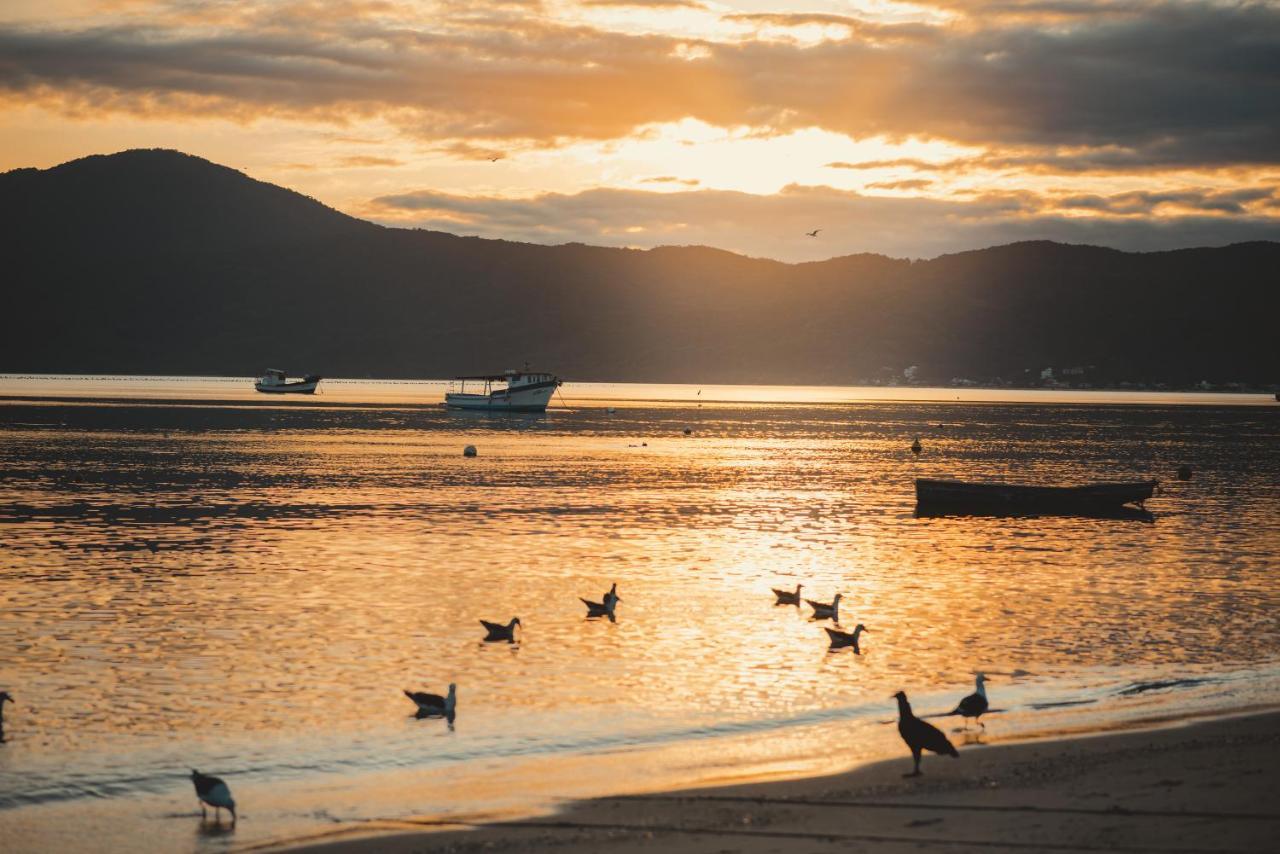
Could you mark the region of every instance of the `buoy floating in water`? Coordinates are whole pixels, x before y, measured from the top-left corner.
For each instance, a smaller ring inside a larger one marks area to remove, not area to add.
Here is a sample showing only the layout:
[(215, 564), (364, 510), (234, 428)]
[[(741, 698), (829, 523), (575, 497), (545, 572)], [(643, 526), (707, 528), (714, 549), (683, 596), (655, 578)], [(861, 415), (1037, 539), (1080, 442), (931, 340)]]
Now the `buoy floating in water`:
[(683, 431), (683, 434), (687, 436), (692, 434), (692, 429), (689, 427), (685, 427)]
[(464, 448), (463, 455), (466, 457), (477, 457), (477, 448), (473, 445), (469, 445)]

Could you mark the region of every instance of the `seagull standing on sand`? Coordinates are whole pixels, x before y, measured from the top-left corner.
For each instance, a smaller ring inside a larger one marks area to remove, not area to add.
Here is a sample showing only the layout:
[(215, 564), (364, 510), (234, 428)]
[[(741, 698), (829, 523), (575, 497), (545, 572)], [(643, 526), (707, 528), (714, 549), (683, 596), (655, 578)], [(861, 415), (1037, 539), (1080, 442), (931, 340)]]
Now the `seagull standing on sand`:
[(515, 627), (522, 626), (519, 617), (514, 617), (506, 625), (490, 622), (482, 619), (480, 621), (486, 630), (487, 634), (485, 641), (502, 641), (513, 642)]
[(784, 605), (799, 605), (801, 601), (801, 596), (802, 584), (797, 584), (794, 592), (771, 588), (776, 598), (776, 604)]
[(970, 717), (975, 719), (984, 730), (986, 726), (980, 720), (981, 715), (988, 711), (989, 705), (985, 690), (985, 684), (986, 678), (984, 674), (978, 673), (975, 680), (976, 688), (975, 692), (963, 698), (953, 710), (945, 716), (961, 715), (965, 720), (965, 728)]
[(852, 646), (855, 654), (860, 654), (859, 639), (860, 634), (867, 630), (863, 624), (859, 623), (852, 633), (845, 632), (831, 628), (824, 628), (830, 639), (830, 648), (835, 649)]
[(215, 819), (220, 822), (220, 808), (227, 808), (231, 814), (233, 827), (236, 822), (236, 809), (235, 802), (226, 783), (217, 777), (201, 774), (198, 770), (192, 769), (191, 778), (201, 805), (202, 819), (207, 818), (206, 805), (215, 806)]
[(920, 764), (922, 752), (928, 750), (940, 755), (949, 755), (958, 759), (958, 752), (941, 731), (932, 725), (915, 717), (904, 691), (899, 691), (893, 696), (898, 700), (899, 714), (898, 728), (900, 735), (911, 751), (914, 762), (914, 771), (903, 776), (912, 777), (921, 775)]
[(406, 689), (404, 693), (418, 708), (417, 717), (443, 716), (451, 719), (455, 715), (456, 701), (456, 684), (450, 683), (448, 687), (447, 695), (443, 697), (439, 695), (425, 692), (412, 692)]
[(805, 601), (811, 606), (814, 612), (813, 619), (830, 619), (837, 623), (839, 622), (839, 604), (842, 598), (842, 594), (837, 593), (831, 603), (824, 603), (806, 599)]

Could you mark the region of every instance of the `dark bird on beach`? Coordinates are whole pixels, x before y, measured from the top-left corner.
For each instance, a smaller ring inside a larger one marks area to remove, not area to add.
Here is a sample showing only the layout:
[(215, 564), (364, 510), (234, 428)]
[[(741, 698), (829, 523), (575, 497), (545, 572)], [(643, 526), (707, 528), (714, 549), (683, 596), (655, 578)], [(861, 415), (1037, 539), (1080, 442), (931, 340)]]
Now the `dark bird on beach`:
[(806, 236), (808, 236), (812, 238), (816, 238), (819, 232), (824, 230), (820, 228), (809, 232), (806, 232)]
[(794, 592), (771, 588), (776, 598), (776, 604), (799, 605), (801, 601), (801, 596), (802, 584), (797, 584)]
[(960, 715), (964, 717), (966, 728), (968, 718), (974, 718), (984, 730), (986, 726), (980, 720), (981, 715), (988, 711), (989, 705), (985, 690), (986, 676), (979, 672), (975, 678), (976, 688), (975, 692), (963, 698), (953, 710), (949, 712), (944, 716)]
[(838, 623), (839, 621), (839, 604), (842, 598), (842, 594), (837, 593), (831, 603), (824, 603), (806, 599), (805, 601), (811, 606), (814, 612), (813, 619), (830, 619)]
[(859, 637), (861, 633), (868, 631), (863, 624), (859, 623), (851, 633), (830, 628), (823, 627), (830, 639), (830, 649), (837, 649), (851, 646), (856, 654), (860, 654)]
[(202, 819), (207, 817), (205, 805), (215, 806), (215, 819), (220, 821), (220, 809), (226, 808), (231, 812), (233, 826), (236, 822), (236, 809), (235, 802), (226, 783), (220, 778), (203, 774), (192, 768), (191, 778), (201, 805)]
[(911, 446), (911, 451), (915, 454), (920, 454), (922, 450), (922, 445), (920, 441), (919, 437), (916, 437)]
[(900, 735), (911, 751), (914, 762), (914, 771), (904, 775), (908, 777), (921, 776), (920, 763), (922, 752), (926, 750), (942, 755), (948, 755), (958, 758), (958, 752), (941, 731), (932, 725), (915, 717), (904, 691), (899, 691), (894, 696), (898, 702), (899, 710), (898, 728)]
[(440, 716), (452, 718), (456, 708), (456, 684), (450, 682), (446, 696), (423, 692), (412, 692), (406, 689), (404, 693), (418, 708), (417, 717)]
[(510, 622), (504, 625), (483, 620), (479, 620), (486, 630), (487, 634), (485, 641), (504, 641), (513, 642), (514, 638), (515, 628), (522, 625), (518, 617), (513, 617)]

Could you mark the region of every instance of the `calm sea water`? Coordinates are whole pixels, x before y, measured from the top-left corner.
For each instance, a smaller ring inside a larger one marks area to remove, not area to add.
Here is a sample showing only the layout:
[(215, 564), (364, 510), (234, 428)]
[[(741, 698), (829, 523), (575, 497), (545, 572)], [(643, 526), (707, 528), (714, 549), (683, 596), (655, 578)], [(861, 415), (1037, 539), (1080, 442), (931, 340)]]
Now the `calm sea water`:
[[(13, 692), (0, 753), (0, 828), (7, 850), (125, 850), (145, 839), (152, 850), (233, 850), (418, 815), (509, 816), (579, 795), (828, 771), (899, 753), (890, 694), (904, 688), (919, 711), (944, 711), (971, 690), (974, 671), (987, 672), (993, 707), (983, 743), (1276, 705), (1280, 698), (1280, 406), (1262, 398), (904, 390), (571, 386), (546, 416), (481, 416), (439, 409), (440, 383), (331, 382), (305, 406), (257, 400), (243, 380), (0, 378), (0, 686)], [(1153, 521), (915, 516), (912, 480), (919, 475), (1056, 482), (1159, 477)], [(802, 583), (819, 600), (843, 592), (842, 624), (866, 623), (862, 654), (828, 652), (825, 634), (806, 609), (775, 607), (769, 589)], [(242, 807), (234, 834), (202, 828), (186, 769), (225, 776)], [(440, 691), (458, 683), (457, 721), (415, 720), (401, 689)], [(616, 580), (622, 599), (616, 623), (586, 620), (579, 596), (595, 599)], [(484, 644), (478, 619), (523, 621), (519, 644)], [(1171, 479), (1183, 462), (1197, 469), (1190, 483)]]

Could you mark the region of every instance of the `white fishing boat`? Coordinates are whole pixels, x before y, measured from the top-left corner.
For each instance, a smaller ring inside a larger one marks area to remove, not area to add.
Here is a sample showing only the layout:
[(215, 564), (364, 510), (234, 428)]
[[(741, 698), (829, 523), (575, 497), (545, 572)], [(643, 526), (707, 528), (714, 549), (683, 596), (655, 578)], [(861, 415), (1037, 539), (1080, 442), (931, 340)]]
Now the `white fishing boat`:
[(285, 372), (277, 369), (267, 369), (262, 377), (257, 380), (254, 387), (258, 392), (269, 393), (286, 393), (313, 394), (322, 378), (318, 375), (308, 375), (301, 380), (289, 381)]
[[(508, 370), (502, 374), (456, 377), (445, 396), (445, 404), (448, 408), (499, 412), (544, 412), (553, 394), (562, 383), (558, 377), (549, 373), (529, 371), (527, 365), (522, 371)], [(468, 383), (475, 391), (467, 392)]]

